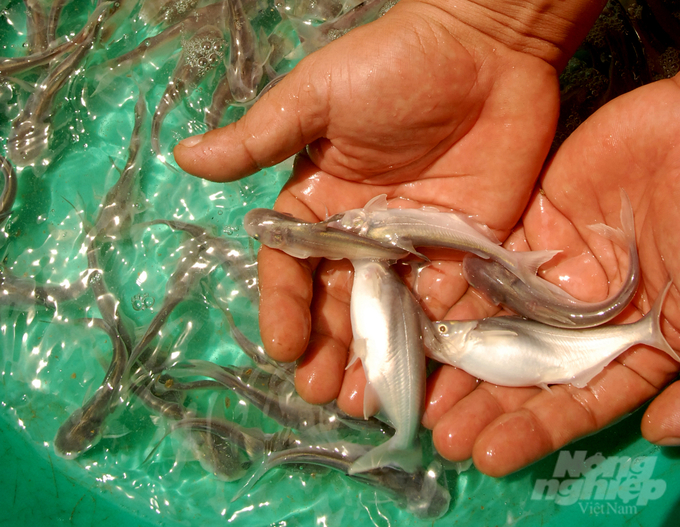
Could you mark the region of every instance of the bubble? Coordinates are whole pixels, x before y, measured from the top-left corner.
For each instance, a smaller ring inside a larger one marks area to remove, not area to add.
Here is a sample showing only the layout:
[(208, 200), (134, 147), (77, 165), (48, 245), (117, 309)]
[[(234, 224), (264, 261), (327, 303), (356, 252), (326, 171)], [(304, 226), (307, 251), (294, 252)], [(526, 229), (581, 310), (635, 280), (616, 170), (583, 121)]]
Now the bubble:
[(143, 311), (152, 307), (155, 303), (155, 298), (147, 293), (141, 293), (134, 295), (131, 299), (131, 303), (133, 310), (138, 311)]

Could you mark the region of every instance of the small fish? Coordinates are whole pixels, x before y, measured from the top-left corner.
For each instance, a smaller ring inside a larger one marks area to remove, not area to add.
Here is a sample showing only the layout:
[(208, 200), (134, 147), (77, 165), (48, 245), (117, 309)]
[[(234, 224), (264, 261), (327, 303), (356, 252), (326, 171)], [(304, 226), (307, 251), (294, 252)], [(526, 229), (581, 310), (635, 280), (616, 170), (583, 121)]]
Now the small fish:
[(52, 45), (52, 44), (56, 39), (56, 35), (59, 23), (60, 16), (62, 11), (68, 0), (53, 0), (51, 6), (46, 30), (48, 42)]
[(442, 468), (435, 462), (425, 469), (421, 467), (412, 473), (406, 472), (389, 467), (380, 468), (358, 474), (351, 475), (350, 471), (353, 464), (373, 448), (372, 445), (357, 444), (344, 441), (329, 443), (308, 443), (298, 439), (286, 448), (267, 451), (262, 463), (256, 466), (248, 476), (245, 484), (234, 497), (233, 501), (246, 492), (270, 469), (287, 464), (308, 464), (326, 467), (339, 471), (362, 483), (387, 491), (392, 499), (401, 506), (407, 508), (420, 518), (434, 519), (439, 517), (449, 510), (450, 496), (448, 488), (438, 482)]
[(33, 164), (43, 153), (47, 148), (51, 126), (50, 120), (52, 109), (52, 102), (57, 93), (71, 76), (93, 44), (96, 38), (101, 25), (118, 7), (117, 2), (106, 2), (98, 7), (99, 16), (97, 22), (90, 27), (90, 31), (86, 38), (74, 48), (72, 52), (60, 62), (49, 69), (27, 101), (20, 114), (13, 123), (11, 132), (7, 144), (8, 156), (15, 165), (22, 166)]
[(255, 98), (264, 72), (263, 67), (267, 59), (268, 51), (268, 43), (266, 37), (258, 37), (245, 13), (241, 0), (229, 0), (229, 15), (227, 19), (229, 27), (230, 37), (229, 58), (226, 72), (230, 90), (234, 100), (239, 103), (245, 103)]
[(324, 223), (309, 223), (269, 209), (255, 208), (244, 215), (244, 226), (247, 233), (253, 238), (268, 247), (278, 249), (295, 258), (322, 257), (332, 260), (347, 259), (372, 259), (395, 260), (405, 257), (408, 253), (404, 250), (397, 247), (383, 245), (378, 242), (341, 230), (328, 228)]
[(115, 328), (111, 327), (102, 320), (98, 319), (85, 321), (107, 332), (113, 343), (113, 356), (108, 370), (103, 381), (93, 396), (80, 408), (74, 411), (60, 427), (54, 439), (55, 454), (67, 459), (74, 459), (97, 444), (102, 436), (104, 421), (115, 409), (120, 401), (119, 397), (127, 358), (127, 349)]
[(2, 193), (0, 196), (0, 222), (10, 215), (16, 197), (17, 187), (17, 177), (13, 166), (5, 157), (0, 155), (0, 169), (3, 173), (4, 183)]
[(57, 310), (60, 303), (77, 299), (88, 289), (90, 271), (86, 271), (80, 279), (72, 284), (59, 285), (51, 284), (39, 284), (33, 279), (15, 276), (7, 269), (0, 265), (0, 305), (40, 305), (46, 308)]
[(557, 328), (514, 316), (504, 316), (468, 321), (443, 321), (434, 323), (438, 329), (440, 346), (430, 350), (430, 356), (438, 361), (455, 366), (480, 379), (503, 386), (538, 386), (545, 387), (551, 384), (571, 384), (578, 388), (584, 387), (615, 358), (630, 347), (639, 344), (645, 344), (665, 352), (679, 363), (680, 358), (663, 337), (659, 323), (663, 301), (672, 283), (669, 282), (656, 300), (650, 312), (633, 324), (603, 326), (585, 329), (569, 329)]
[(389, 420), (396, 430), (395, 435), (387, 441), (356, 460), (347, 472), (351, 475), (381, 467), (394, 466), (413, 473), (420, 463), (420, 449), (416, 446), (425, 399), (425, 355), (419, 311), (420, 307), (412, 294), (385, 262), (352, 260), (355, 271), (350, 303), (350, 315), (353, 335), (352, 356), (347, 367), (351, 366), (355, 360), (361, 359), (367, 381), (364, 398), (364, 415), (369, 415), (375, 408), (379, 408)]
[(48, 19), (44, 9), (39, 0), (23, 0), (26, 7), (27, 30), (28, 48), (30, 53), (45, 51), (48, 47), (49, 43), (47, 36), (47, 31)]
[[(385, 245), (397, 247), (417, 255), (416, 247), (441, 247), (470, 252), (485, 259), (491, 259), (500, 263), (527, 284), (532, 286), (535, 290), (545, 290), (548, 282), (536, 276), (537, 268), (562, 251), (538, 251), (516, 252), (503, 248), (490, 230), (485, 226), (474, 222), (461, 214), (450, 212), (443, 212), (433, 208), (407, 209), (387, 208), (386, 195), (380, 195), (368, 202), (365, 208), (352, 210), (336, 215), (325, 222), (329, 228), (350, 231)], [(566, 292), (560, 290), (562, 295), (569, 296)]]
[[(213, 269), (211, 263), (205, 259), (204, 254), (206, 246), (194, 241), (190, 241), (175, 270), (166, 283), (166, 291), (163, 303), (142, 337), (138, 340), (130, 354), (127, 367), (125, 377), (127, 379), (135, 364), (156, 337), (175, 307), (189, 295), (194, 286), (202, 276), (209, 274)], [(146, 369), (142, 368), (142, 377), (148, 375)], [(134, 381), (139, 383), (139, 378)]]
[(349, 11), (318, 25), (312, 24), (307, 20), (290, 17), (305, 52), (309, 54), (317, 50), (340, 37), (356, 27), (370, 22), (378, 18), (383, 7), (390, 0), (366, 0)]
[(583, 328), (596, 326), (608, 322), (623, 311), (635, 295), (640, 279), (639, 261), (636, 243), (633, 212), (628, 196), (622, 188), (621, 193), (622, 204), (621, 215), (622, 229), (615, 229), (603, 224), (589, 226), (592, 230), (614, 241), (622, 247), (628, 249), (629, 262), (627, 274), (622, 287), (619, 292), (604, 301), (591, 303), (565, 297), (557, 293), (545, 294), (545, 289), (532, 288), (500, 264), (491, 260), (484, 260), (468, 255), (463, 259), (463, 274), (469, 284), (483, 293), (496, 304), (501, 304), (509, 308), (517, 314), (548, 325), (566, 328)]
[(106, 194), (94, 226), (94, 235), (114, 237), (120, 230), (131, 223), (135, 214), (133, 203), (140, 193), (138, 176), (141, 169), (139, 155), (142, 139), (149, 134), (142, 132), (142, 127), (147, 115), (147, 109), (144, 95), (141, 90), (134, 110), (135, 120), (130, 140), (128, 160), (118, 180)]
[(338, 414), (330, 411), (325, 406), (313, 405), (306, 402), (292, 392), (282, 396), (267, 389), (262, 385), (260, 379), (268, 377), (262, 372), (257, 372), (258, 380), (257, 384), (251, 381), (248, 376), (242, 377), (237, 369), (227, 366), (220, 366), (208, 361), (196, 360), (190, 360), (175, 366), (166, 372), (174, 377), (193, 376), (201, 376), (216, 380), (253, 404), (265, 414), (284, 426), (303, 430), (313, 428), (333, 429), (345, 426)]
[(229, 84), (228, 77), (226, 73), (221, 78), (213, 92), (210, 106), (206, 109), (204, 122), (208, 130), (212, 130), (218, 128), (221, 121), (228, 106), (233, 102), (233, 98)]
[(258, 303), (259, 299), (259, 292), (257, 286), (257, 269), (246, 253), (236, 245), (235, 241), (210, 234), (207, 229), (197, 224), (172, 220), (159, 219), (148, 222), (149, 225), (164, 224), (175, 230), (181, 230), (190, 234), (198, 241), (206, 246), (206, 257), (210, 256), (217, 263), (221, 265), (226, 275), (245, 288), (245, 292), (251, 302)]
[(151, 129), (151, 141), (154, 152), (160, 154), (160, 131), (163, 121), (168, 113), (173, 109), (180, 99), (194, 89), (203, 77), (220, 62), (224, 53), (223, 49), (226, 43), (223, 38), (222, 31), (214, 26), (208, 25), (201, 28), (188, 40), (184, 44), (176, 67), (164, 93), (157, 107), (153, 117)]

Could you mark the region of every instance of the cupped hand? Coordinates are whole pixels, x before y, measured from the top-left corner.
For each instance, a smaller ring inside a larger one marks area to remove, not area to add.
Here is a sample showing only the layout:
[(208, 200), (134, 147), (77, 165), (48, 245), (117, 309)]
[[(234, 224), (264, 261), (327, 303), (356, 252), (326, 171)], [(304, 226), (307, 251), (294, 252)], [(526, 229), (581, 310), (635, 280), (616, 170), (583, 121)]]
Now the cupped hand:
[[(411, 203), (458, 210), (474, 216), (504, 238), (521, 216), (548, 151), (556, 123), (559, 101), (557, 70), (580, 40), (570, 24), (558, 45), (515, 32), (530, 27), (536, 17), (518, 29), (501, 23), (486, 11), (477, 16), (480, 3), (456, 3), (458, 12), (470, 19), (493, 20), (491, 28), (459, 19), (440, 7), (425, 2), (404, 0), (378, 21), (356, 29), (301, 61), (287, 77), (255, 104), (239, 122), (178, 144), (174, 152), (178, 164), (189, 172), (215, 181), (230, 181), (280, 161), (308, 146), (296, 163), (292, 177), (277, 200), (274, 208), (311, 222), (339, 212), (363, 206), (377, 194), (410, 199)], [(349, 320), (349, 290), (351, 286), (350, 262), (301, 261), (263, 247), (259, 255), (261, 299), (260, 328), (265, 349), (275, 359), (286, 361), (300, 360), (296, 377), (297, 389), (306, 400), (322, 404), (337, 397), (341, 407), (353, 414), (362, 414), (363, 377), (359, 363), (345, 374), (351, 331)], [(460, 273), (460, 262), (435, 262), (418, 280), (430, 316), (441, 319), (467, 287)]]
[[(523, 218), (523, 227), (509, 237), (518, 249), (564, 249), (564, 253), (543, 272), (544, 276), (583, 300), (600, 300), (617, 291), (627, 271), (627, 252), (600, 237), (587, 227), (600, 222), (620, 228), (620, 187), (626, 190), (633, 204), (642, 281), (632, 305), (612, 323), (629, 323), (647, 313), (669, 279), (674, 281), (663, 307), (663, 331), (672, 348), (680, 349), (680, 252), (680, 145), (680, 76), (640, 88), (616, 99), (597, 111), (563, 144), (544, 171), (540, 191), (535, 194)], [(471, 458), (481, 471), (497, 477), (513, 472), (578, 438), (592, 433), (623, 417), (654, 396), (677, 375), (680, 365), (661, 351), (637, 345), (622, 354), (581, 390), (569, 385), (553, 386), (549, 392), (538, 388), (505, 388), (484, 383), (474, 386), (474, 380), (462, 371), (444, 365), (429, 380), (429, 404), (423, 422), (432, 429), (436, 450), (453, 461)], [(680, 407), (675, 396), (680, 390), (680, 384), (675, 383), (653, 401), (642, 422), (643, 437), (660, 444), (680, 444)], [(449, 315), (490, 315), (495, 309), (470, 290)]]

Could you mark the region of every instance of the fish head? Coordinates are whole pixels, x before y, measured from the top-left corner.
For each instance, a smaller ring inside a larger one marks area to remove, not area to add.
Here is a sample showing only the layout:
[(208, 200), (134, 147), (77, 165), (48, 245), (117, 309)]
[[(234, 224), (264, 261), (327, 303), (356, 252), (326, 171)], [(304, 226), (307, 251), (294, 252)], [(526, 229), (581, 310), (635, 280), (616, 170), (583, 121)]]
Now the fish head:
[(31, 119), (27, 119), (17, 123), (16, 122), (12, 131), (12, 135), (7, 142), (7, 156), (16, 166), (25, 166), (33, 164), (43, 155), (47, 148), (50, 131), (50, 127), (49, 122), (37, 122)]
[(291, 230), (306, 223), (295, 219), (291, 216), (275, 211), (268, 209), (253, 209), (244, 215), (244, 227), (249, 236), (270, 248), (282, 248), (288, 245), (292, 240), (293, 232)]
[(61, 426), (57, 432), (54, 441), (54, 445), (55, 453), (61, 457), (67, 459), (75, 459), (83, 453), (90, 449), (98, 443), (102, 436), (102, 428), (104, 419), (101, 413), (91, 412), (78, 407)]
[(452, 320), (448, 321), (440, 321), (434, 323), (436, 330), (437, 340), (441, 346), (446, 348), (450, 353), (454, 351), (458, 352), (462, 352), (469, 337), (471, 332), (477, 327), (479, 321), (457, 321)]

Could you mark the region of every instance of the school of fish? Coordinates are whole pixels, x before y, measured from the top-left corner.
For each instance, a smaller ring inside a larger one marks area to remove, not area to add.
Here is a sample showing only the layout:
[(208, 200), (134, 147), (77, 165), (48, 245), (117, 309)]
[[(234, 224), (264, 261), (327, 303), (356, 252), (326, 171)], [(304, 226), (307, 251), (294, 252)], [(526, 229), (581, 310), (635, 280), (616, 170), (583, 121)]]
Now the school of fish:
[[(275, 3), (280, 22), (267, 30), (255, 19), (263, 9), (255, 0), (220, 0), (212, 3), (186, 0), (99, 1), (66, 30), (65, 11), (70, 9), (68, 0), (53, 0), (48, 13), (41, 1), (25, 0), (25, 55), (0, 57), (0, 82), (24, 93), (20, 111), (13, 117), (0, 162), (4, 182), (0, 199), (0, 227), (9, 233), (30, 191), (25, 174), (48, 170), (63, 145), (57, 120), (66, 94), (75, 89), (74, 79), (90, 75), (97, 87), (80, 97), (106, 97), (123, 77), (135, 78), (136, 94), (125, 164), (94, 212), (83, 205), (78, 190), (62, 196), (81, 223), (83, 267), (74, 272), (72, 279), (56, 284), (15, 266), (0, 263), (0, 307), (25, 310), (27, 317), (44, 316), (47, 321), (106, 337), (112, 348), (103, 375), (92, 381), (83, 404), (66, 412), (51, 441), (55, 454), (69, 460), (87, 456), (112, 430), (133, 401), (165, 429), (159, 442), (149, 444), (145, 462), (150, 464), (167, 435), (183, 434), (188, 449), (205, 470), (221, 481), (242, 483), (234, 501), (254, 487), (267, 471), (286, 464), (327, 467), (376, 490), (420, 518), (436, 519), (448, 511), (451, 496), (440, 464), (424, 455), (421, 436), (428, 358), (461, 368), (477, 378), (505, 386), (585, 385), (618, 355), (635, 344), (654, 346), (680, 361), (661, 333), (659, 322), (668, 284), (647, 315), (633, 325), (606, 325), (630, 303), (641, 279), (629, 196), (621, 191), (621, 226), (594, 225), (591, 229), (627, 251), (629, 265), (622, 289), (600, 303), (581, 302), (538, 276), (537, 269), (560, 251), (515, 252), (504, 249), (488, 228), (458, 213), (427, 208), (389, 208), (386, 196), (377, 196), (361, 209), (346, 211), (318, 223), (308, 223), (268, 209), (251, 209), (241, 222), (251, 239), (297, 258), (350, 259), (354, 269), (350, 311), (353, 339), (348, 366), (360, 360), (367, 380), (363, 419), (352, 418), (332, 403), (322, 406), (306, 403), (294, 390), (294, 364), (277, 363), (235, 323), (230, 303), (246, 301), (255, 307), (259, 299), (257, 273), (252, 245), (214, 233), (209, 226), (162, 214), (162, 202), (149, 212), (143, 208), (145, 167), (156, 159), (169, 171), (178, 171), (165, 159), (171, 145), (164, 124), (176, 109), (211, 84), (210, 100), (204, 110), (204, 129), (214, 129), (227, 121), (230, 110), (246, 109), (282, 79), (297, 60), (386, 12), (395, 0), (285, 0)], [(462, 268), (469, 284), (519, 315), (471, 321), (432, 321), (390, 265), (406, 257), (428, 261), (418, 249), (435, 247), (467, 252)], [(140, 297), (139, 305), (153, 313), (142, 327), (127, 314), (108, 255), (144, 232), (177, 238), (161, 301)], [(224, 363), (219, 345), (207, 350), (212, 360), (182, 350), (197, 329), (181, 315), (189, 301), (200, 303), (223, 324), (248, 365)], [(269, 433), (188, 403), (199, 394), (227, 391), (279, 426)], [(118, 37), (115, 56), (94, 54), (107, 48), (120, 20), (132, 17), (145, 31), (142, 41)], [(159, 97), (136, 68), (150, 63), (156, 70), (171, 62), (169, 81)], [(156, 56), (170, 47), (177, 51), (158, 66)], [(67, 316), (83, 304), (88, 304), (83, 317)]]

